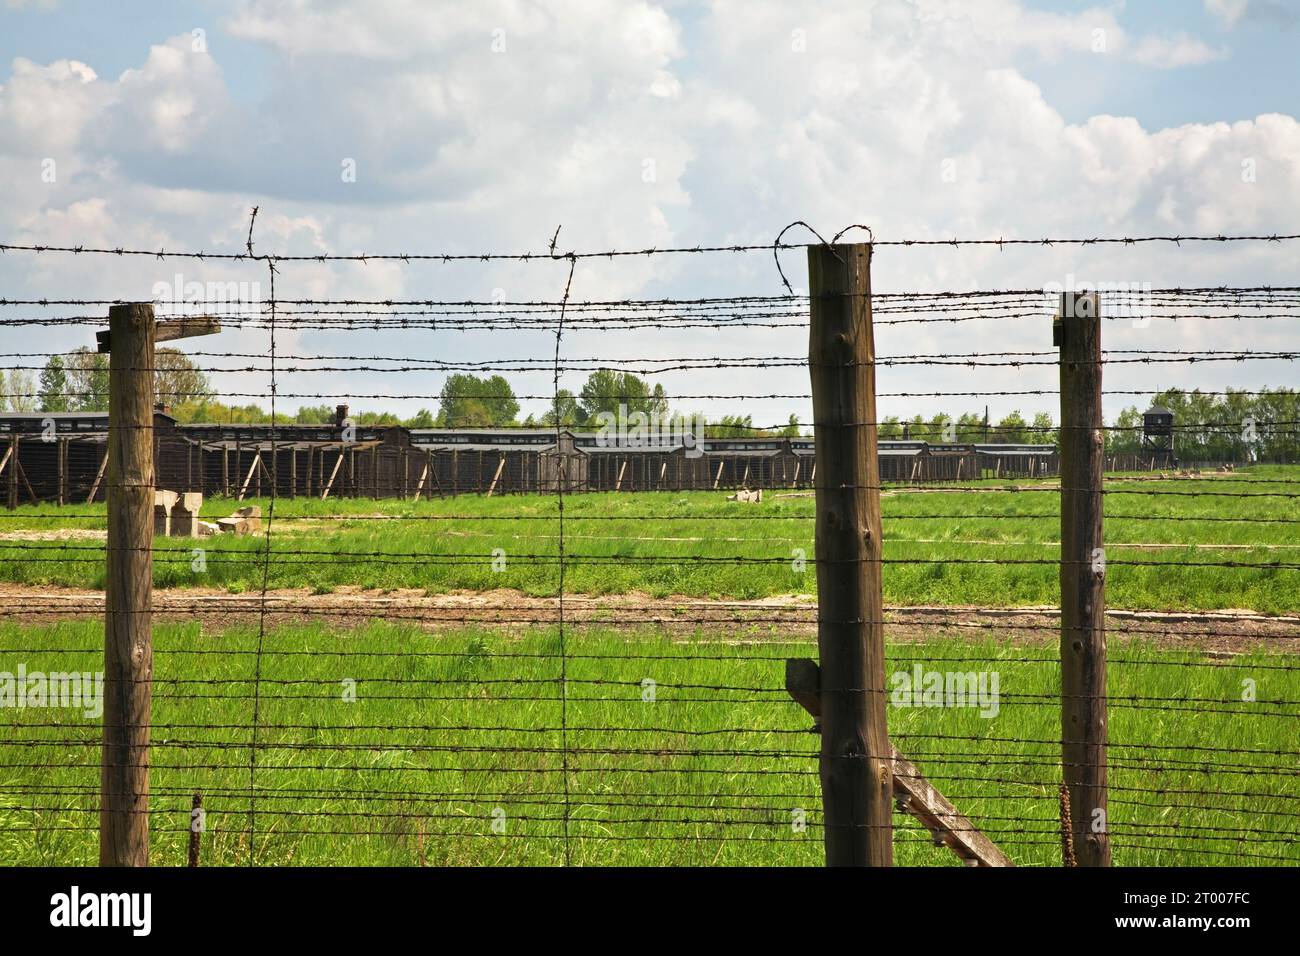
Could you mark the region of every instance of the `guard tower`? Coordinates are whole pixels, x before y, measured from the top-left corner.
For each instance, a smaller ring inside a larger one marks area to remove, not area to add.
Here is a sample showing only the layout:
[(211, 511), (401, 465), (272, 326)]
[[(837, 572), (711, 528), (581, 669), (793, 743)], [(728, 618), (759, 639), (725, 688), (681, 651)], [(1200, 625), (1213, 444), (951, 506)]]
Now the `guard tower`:
[(1174, 416), (1171, 411), (1161, 405), (1154, 405), (1143, 414), (1143, 436), (1142, 441), (1143, 455), (1153, 460), (1155, 468), (1172, 468), (1176, 463), (1173, 446)]

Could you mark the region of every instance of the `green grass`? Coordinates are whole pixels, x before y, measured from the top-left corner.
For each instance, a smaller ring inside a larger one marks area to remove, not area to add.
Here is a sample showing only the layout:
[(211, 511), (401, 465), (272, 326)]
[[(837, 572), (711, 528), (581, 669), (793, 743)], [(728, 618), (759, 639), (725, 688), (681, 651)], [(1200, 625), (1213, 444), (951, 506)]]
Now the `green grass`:
[[(462, 497), (431, 501), (281, 499), (276, 505), (269, 579), (271, 587), (419, 589), (432, 593), (509, 588), (540, 596), (557, 593), (558, 503), (554, 496)], [(1299, 467), (1262, 466), (1211, 480), (1125, 481), (1107, 485), (1108, 605), (1119, 608), (1184, 610), (1238, 607), (1272, 614), (1300, 609), (1300, 540), (1295, 525), (1256, 519), (1300, 519)], [(609, 493), (570, 495), (564, 499), (565, 591), (590, 594), (628, 593), (748, 599), (787, 594), (815, 594), (815, 569), (795, 567), (798, 554), (813, 555), (813, 499), (769, 497), (760, 506), (729, 503), (722, 493)], [(1055, 605), (1058, 589), (1059, 492), (1052, 490), (999, 490), (1042, 482), (984, 482), (992, 490), (979, 493), (891, 491), (883, 497), (885, 600), (898, 605), (958, 604)], [(158, 540), (154, 579), (159, 587), (209, 586), (244, 592), (262, 587), (264, 536)], [(0, 541), (0, 581), (94, 588), (103, 587), (102, 540), (10, 540)], [(9, 535), (69, 528), (103, 530), (103, 506), (23, 507), (2, 522)], [(206, 501), (205, 518), (229, 514), (235, 501)], [(1192, 562), (1228, 562), (1259, 565), (1279, 562), (1293, 567), (1200, 567)], [(206, 569), (192, 570), (194, 546), (206, 550)], [(494, 571), (491, 554), (504, 551), (505, 569)]]
[[(254, 857), (258, 864), (417, 864), (559, 864), (566, 803), (572, 862), (584, 864), (814, 865), (821, 861), (820, 805), (810, 719), (782, 692), (784, 656), (815, 656), (816, 648), (765, 628), (667, 637), (644, 630), (571, 629), (567, 635), (568, 699), (561, 710), (559, 636), (553, 629), (430, 631), (373, 622), (353, 630), (306, 625), (268, 631), (261, 660)], [(1300, 699), (1300, 677), (1288, 657), (1253, 655), (1212, 663), (1195, 653), (1111, 644), (1111, 824), (1117, 865), (1300, 864), (1296, 836), (1300, 791), (1294, 756), (1300, 742), (1294, 706), (1265, 703)], [(974, 709), (890, 707), (890, 735), (932, 781), (1021, 865), (1058, 865), (1059, 693), (1053, 647), (1017, 645), (938, 631), (931, 643), (889, 646), (889, 669), (985, 670), (999, 673), (1000, 711), (990, 720)], [(202, 860), (209, 866), (249, 861), (248, 819), (256, 629), (208, 631), (192, 623), (155, 625), (152, 863), (184, 865), (191, 793), (201, 790), (208, 813)], [(0, 860), (12, 864), (94, 864), (100, 722), (70, 710), (0, 709)], [(86, 619), (38, 626), (0, 625), (0, 670), (99, 670), (103, 623)], [(905, 865), (956, 865), (909, 817), (896, 813), (895, 859)], [(1258, 703), (1240, 703), (1244, 678), (1257, 680)], [(807, 832), (793, 831), (792, 813), (807, 811)], [(504, 812), (505, 835), (492, 833), (493, 810)], [(642, 700), (646, 678), (656, 681), (655, 702)], [(356, 702), (342, 699), (346, 680), (356, 680)], [(1205, 698), (1226, 703), (1176, 703), (1180, 698)]]

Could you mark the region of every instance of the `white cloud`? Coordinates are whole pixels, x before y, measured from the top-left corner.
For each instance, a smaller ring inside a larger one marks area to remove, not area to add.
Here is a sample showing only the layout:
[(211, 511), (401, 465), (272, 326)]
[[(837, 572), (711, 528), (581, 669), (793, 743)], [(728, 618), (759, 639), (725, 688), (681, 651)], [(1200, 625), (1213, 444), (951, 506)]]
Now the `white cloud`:
[(1204, 0), (1205, 10), (1218, 18), (1230, 29), (1235, 26), (1245, 13), (1248, 7), (1249, 0)]
[(1170, 69), (1201, 64), (1227, 58), (1228, 50), (1212, 48), (1200, 40), (1180, 34), (1171, 37), (1145, 37), (1133, 45), (1129, 51), (1130, 58), (1141, 64), (1162, 69)]
[[(231, 96), (221, 54), (195, 53), (186, 34), (150, 47), (139, 66), (111, 80), (74, 61), (15, 62), (0, 91), (0, 176), (17, 186), (0, 214), (0, 234), (7, 238), (231, 251), (243, 249), (249, 205), (260, 204), (258, 248), (295, 252), (541, 250), (562, 222), (560, 248), (591, 249), (770, 241), (781, 225), (803, 218), (828, 234), (849, 222), (868, 222), (879, 237), (1019, 236), (1290, 230), (1300, 218), (1300, 125), (1283, 114), (1149, 130), (1133, 118), (1104, 115), (1069, 124), (1023, 71), (1024, 60), (1092, 56), (1099, 28), (1111, 54), (1154, 67), (1187, 66), (1219, 55), (1195, 38), (1131, 36), (1122, 29), (1119, 3), (1063, 15), (1030, 10), (1017, 1), (876, 0), (796, 7), (773, 0), (719, 0), (687, 28), (654, 4), (493, 2), (440, 9), (416, 2), (370, 5), (296, 2), (240, 4), (227, 28), (273, 51), (267, 86), (253, 103)], [(883, 247), (877, 260), (878, 288), (1039, 287), (1068, 275), (1168, 283), (1290, 280), (1287, 250), (1188, 249), (899, 250)], [(371, 264), (285, 266), (277, 281), (281, 296), (398, 296), (556, 298), (564, 285), (564, 264)], [(583, 261), (573, 281), (577, 298), (775, 292), (779, 286), (769, 255)], [(0, 259), (5, 287), (137, 296), (176, 269), (171, 263), (43, 259), (34, 267)], [(566, 334), (566, 354), (800, 354), (799, 331), (790, 329), (744, 337)], [(412, 351), (494, 357), (544, 354), (554, 338), (436, 333), (401, 340)], [(973, 327), (883, 329), (882, 350), (919, 351), (987, 347)], [(802, 391), (797, 370), (670, 379), (678, 390)], [(438, 381), (357, 378), (294, 381), (297, 389), (437, 392)], [(186, 263), (186, 273), (266, 281), (263, 268)], [(999, 345), (1041, 348), (1043, 329), (1022, 324), (997, 331)], [(359, 349), (340, 335), (304, 332), (297, 341), (307, 350)], [(38, 164), (46, 155), (59, 158), (59, 182), (41, 183)], [(918, 384), (920, 373), (892, 372), (892, 386)], [(795, 405), (752, 409), (779, 422)], [(801, 256), (787, 252), (782, 258), (797, 283)], [(356, 183), (340, 176), (344, 161), (355, 160)], [(366, 349), (397, 348), (376, 333)], [(491, 49), (495, 29), (504, 30), (504, 51)]]

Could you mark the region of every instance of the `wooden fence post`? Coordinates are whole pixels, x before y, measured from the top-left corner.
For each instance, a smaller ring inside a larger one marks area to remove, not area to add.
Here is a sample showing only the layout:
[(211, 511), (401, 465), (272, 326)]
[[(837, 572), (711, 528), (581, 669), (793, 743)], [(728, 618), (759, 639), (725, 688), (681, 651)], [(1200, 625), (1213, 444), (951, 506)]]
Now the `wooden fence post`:
[(153, 374), (155, 327), (152, 305), (145, 303), (110, 306), (109, 413), (107, 484), (107, 537), (105, 661), (101, 774), (100, 866), (148, 866), (149, 840), (148, 815), (152, 653), (152, 549), (154, 537), (154, 509)]
[(816, 551), (822, 742), (820, 763), (827, 865), (892, 866), (892, 760), (886, 722), (880, 515), (873, 338), (870, 292), (871, 244), (808, 247), (811, 320), (809, 354), (816, 446)]
[(1061, 610), (1062, 764), (1070, 801), (1074, 849), (1079, 866), (1110, 866), (1111, 853), (1107, 814), (1107, 699), (1105, 625), (1105, 558), (1103, 548), (1103, 493), (1104, 439), (1102, 405), (1101, 322), (1099, 300), (1097, 294), (1067, 293), (1061, 295), (1057, 342), (1060, 348)]

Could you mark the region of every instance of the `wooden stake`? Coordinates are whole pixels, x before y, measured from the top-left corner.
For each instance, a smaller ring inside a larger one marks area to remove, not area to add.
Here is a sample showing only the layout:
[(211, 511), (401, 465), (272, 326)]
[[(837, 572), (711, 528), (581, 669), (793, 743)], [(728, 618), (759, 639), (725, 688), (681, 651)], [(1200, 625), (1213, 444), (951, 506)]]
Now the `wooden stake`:
[[(343, 449), (340, 447), (338, 457), (328, 480), (324, 487), (320, 497), (322, 501), (328, 497), (345, 457)], [(322, 461), (322, 470), (323, 468), (323, 448), (321, 457)]]
[(152, 675), (152, 549), (154, 533), (154, 493), (153, 397), (154, 321), (152, 304), (113, 305), (108, 312), (113, 344), (109, 362), (108, 513), (106, 585), (106, 630), (101, 775), (100, 866), (147, 866), (149, 849), (148, 810)]
[(492, 496), (503, 471), (506, 461), (505, 455), (502, 453), (497, 467), (486, 494), (488, 497)]
[(1110, 866), (1111, 854), (1107, 815), (1107, 707), (1102, 485), (1104, 441), (1102, 410), (1101, 322), (1098, 296), (1068, 293), (1061, 295), (1060, 354), (1061, 562), (1060, 566), (1061, 616), (1062, 753), (1064, 778), (1069, 791), (1074, 850), (1079, 866)]
[(87, 503), (92, 503), (99, 488), (100, 484), (105, 472), (109, 456), (107, 445), (106, 450), (99, 466), (87, 499)]
[(881, 543), (873, 336), (870, 294), (870, 243), (808, 248), (811, 316), (809, 353), (816, 445), (816, 544), (822, 719), (820, 772), (823, 796), (827, 865), (892, 866), (892, 759), (886, 724)]
[(261, 462), (261, 451), (256, 449), (254, 458), (246, 477), (237, 496), (237, 500), (243, 500), (248, 489), (249, 484), (252, 480)]

